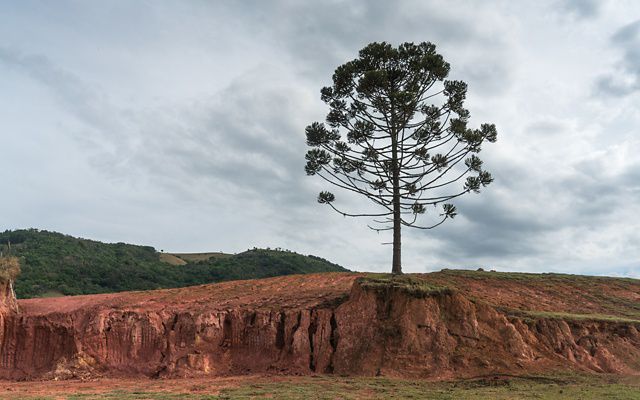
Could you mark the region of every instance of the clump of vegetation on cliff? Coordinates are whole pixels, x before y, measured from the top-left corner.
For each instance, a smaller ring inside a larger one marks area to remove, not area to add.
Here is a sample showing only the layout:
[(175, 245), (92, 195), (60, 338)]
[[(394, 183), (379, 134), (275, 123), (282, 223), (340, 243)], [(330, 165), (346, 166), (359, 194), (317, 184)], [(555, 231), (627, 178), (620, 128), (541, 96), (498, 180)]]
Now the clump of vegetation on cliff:
[(19, 259), (15, 257), (0, 257), (0, 283), (4, 283), (9, 281), (13, 281), (17, 278), (21, 271), (20, 266)]
[(379, 292), (400, 291), (416, 298), (422, 298), (439, 295), (452, 294), (452, 289), (448, 287), (436, 285), (418, 276), (410, 274), (396, 275), (398, 274), (380, 274), (370, 273), (363, 277), (358, 278), (358, 282), (363, 289), (368, 290), (373, 290)]
[(118, 243), (110, 244), (68, 236), (58, 233), (32, 229), (0, 232), (0, 251), (10, 243), (13, 253), (23, 260), (21, 278), (15, 282), (16, 295), (20, 298), (40, 297), (50, 295), (68, 295), (91, 294), (135, 290), (145, 290), (181, 287), (232, 280), (264, 278), (282, 275), (337, 271), (347, 271), (343, 267), (318, 257), (307, 256), (284, 250), (255, 249), (227, 257), (188, 262), (184, 265), (171, 265), (161, 260), (159, 252), (152, 247)]

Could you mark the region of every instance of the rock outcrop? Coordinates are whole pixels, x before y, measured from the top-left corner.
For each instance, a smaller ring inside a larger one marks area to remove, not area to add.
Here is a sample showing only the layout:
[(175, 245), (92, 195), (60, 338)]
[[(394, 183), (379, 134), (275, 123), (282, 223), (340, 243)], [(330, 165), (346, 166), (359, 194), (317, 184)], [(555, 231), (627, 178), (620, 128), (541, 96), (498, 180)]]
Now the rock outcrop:
[(514, 317), (489, 304), (473, 300), (458, 291), (444, 291), (421, 296), (396, 288), (380, 290), (362, 285), (356, 274), (334, 273), (237, 282), (161, 291), (20, 301), (21, 314), (5, 310), (0, 313), (0, 379), (67, 378), (89, 376), (141, 375), (150, 377), (215, 376), (249, 373), (375, 375), (445, 379), (496, 373), (523, 374), (552, 369), (563, 369), (640, 375), (640, 323), (613, 321), (570, 321), (554, 318)]

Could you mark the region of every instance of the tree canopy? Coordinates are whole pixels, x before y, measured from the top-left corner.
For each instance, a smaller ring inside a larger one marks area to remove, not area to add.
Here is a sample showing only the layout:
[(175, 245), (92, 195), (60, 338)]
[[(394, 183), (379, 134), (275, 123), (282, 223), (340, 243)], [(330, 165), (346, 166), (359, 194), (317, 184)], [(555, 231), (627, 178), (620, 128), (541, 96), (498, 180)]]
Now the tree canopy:
[[(401, 273), (401, 226), (430, 230), (454, 217), (458, 211), (451, 201), (469, 192), (478, 192), (494, 180), (478, 156), (484, 142), (496, 142), (497, 133), (495, 125), (486, 123), (475, 129), (468, 126), (470, 113), (464, 106), (467, 89), (466, 82), (446, 79), (451, 67), (429, 42), (400, 44), (397, 48), (383, 42), (370, 44), (359, 52), (359, 57), (338, 67), (333, 74), (333, 85), (321, 89), (321, 99), (330, 107), (325, 123), (315, 122), (306, 127), (306, 144), (312, 148), (307, 152), (305, 170), (308, 175), (315, 175), (340, 188), (365, 196), (380, 208), (380, 212), (346, 212), (335, 205), (336, 196), (327, 190), (319, 193), (317, 200), (345, 216), (374, 218), (369, 227), (377, 231), (393, 230), (393, 273)], [(431, 209), (438, 209), (429, 224), (419, 224), (417, 218)]]

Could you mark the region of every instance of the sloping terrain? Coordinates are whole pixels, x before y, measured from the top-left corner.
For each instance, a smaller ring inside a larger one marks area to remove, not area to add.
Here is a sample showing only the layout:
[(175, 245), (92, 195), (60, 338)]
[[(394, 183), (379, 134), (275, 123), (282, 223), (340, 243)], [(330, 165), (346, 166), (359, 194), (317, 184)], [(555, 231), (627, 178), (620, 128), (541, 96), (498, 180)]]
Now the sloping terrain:
[(161, 253), (159, 256), (159, 260), (165, 263), (178, 266), (187, 264), (187, 262), (180, 258), (172, 254), (166, 253)]
[(228, 253), (216, 252), (207, 252), (203, 253), (172, 253), (172, 255), (186, 262), (191, 262), (208, 261), (212, 259), (225, 258), (231, 257), (233, 255)]
[(96, 376), (184, 377), (241, 375), (249, 373), (362, 375), (446, 379), (494, 374), (519, 375), (562, 370), (640, 376), (640, 319), (636, 319), (639, 280), (559, 275), (506, 274), (487, 272), (447, 271), (398, 277), (378, 274), (326, 273), (220, 283), (187, 288), (19, 301), (20, 314), (5, 311), (0, 318), (0, 379), (62, 378)]
[(444, 270), (428, 275), (428, 280), (434, 284), (445, 286), (464, 292), (466, 296), (490, 304), (498, 309), (518, 315), (542, 316), (572, 319), (584, 318), (589, 319), (631, 320), (640, 321), (640, 279), (558, 274), (539, 274), (452, 270)]
[(22, 274), (15, 287), (18, 298), (46, 297), (50, 296), (91, 294), (179, 287), (232, 280), (264, 278), (282, 275), (337, 271), (347, 271), (340, 266), (318, 257), (303, 255), (288, 251), (264, 249), (253, 249), (235, 255), (219, 253), (171, 254), (159, 253), (152, 247), (119, 243), (109, 244), (91, 240), (77, 238), (57, 233), (31, 229), (0, 232), (0, 251), (8, 252), (10, 243), (12, 254), (21, 258)]

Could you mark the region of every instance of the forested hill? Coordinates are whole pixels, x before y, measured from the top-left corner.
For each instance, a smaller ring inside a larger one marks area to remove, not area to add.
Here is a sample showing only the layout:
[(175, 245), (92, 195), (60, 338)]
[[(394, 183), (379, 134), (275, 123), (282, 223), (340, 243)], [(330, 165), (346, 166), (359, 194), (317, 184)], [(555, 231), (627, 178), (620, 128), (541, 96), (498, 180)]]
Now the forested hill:
[(11, 253), (21, 258), (22, 273), (16, 282), (16, 293), (19, 298), (103, 293), (123, 291), (179, 287), (230, 280), (262, 278), (281, 275), (347, 270), (340, 266), (318, 257), (303, 255), (288, 251), (264, 249), (253, 249), (239, 254), (222, 256), (218, 253), (209, 258), (200, 256), (192, 258), (177, 254), (183, 265), (161, 261), (161, 254), (152, 247), (121, 243), (109, 244), (91, 240), (77, 238), (59, 233), (30, 229), (26, 230), (6, 231), (0, 234), (0, 248), (6, 255), (11, 242)]

